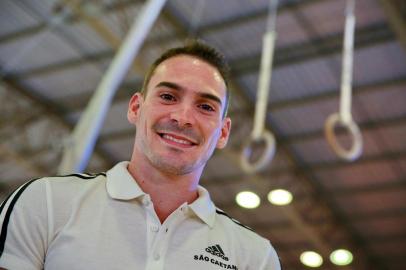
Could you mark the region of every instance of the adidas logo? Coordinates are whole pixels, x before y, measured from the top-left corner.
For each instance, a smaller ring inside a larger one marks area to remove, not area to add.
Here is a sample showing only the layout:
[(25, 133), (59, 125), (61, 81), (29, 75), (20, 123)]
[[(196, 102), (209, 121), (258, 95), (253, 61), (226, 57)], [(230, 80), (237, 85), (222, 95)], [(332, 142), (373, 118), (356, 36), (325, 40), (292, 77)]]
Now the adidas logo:
[(227, 261), (229, 260), (228, 257), (226, 257), (223, 251), (219, 245), (218, 244), (214, 246), (210, 246), (205, 249), (205, 251), (211, 254), (219, 257)]
[[(217, 245), (206, 247), (205, 251), (211, 254), (221, 258), (223, 260), (218, 260), (210, 256), (209, 256), (202, 254), (197, 254), (193, 257), (195, 261), (199, 261), (201, 263), (210, 263), (217, 266), (222, 267), (221, 269), (226, 269), (239, 270), (238, 266), (233, 264), (229, 264), (229, 258), (225, 256), (224, 252), (218, 243)], [(223, 262), (226, 261), (227, 263)]]

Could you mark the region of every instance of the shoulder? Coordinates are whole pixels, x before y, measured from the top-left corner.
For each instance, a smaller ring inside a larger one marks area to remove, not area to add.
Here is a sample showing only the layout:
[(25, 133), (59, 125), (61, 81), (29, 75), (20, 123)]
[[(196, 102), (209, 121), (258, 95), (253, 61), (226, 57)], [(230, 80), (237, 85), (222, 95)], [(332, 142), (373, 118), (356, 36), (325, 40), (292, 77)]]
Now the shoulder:
[(216, 208), (216, 220), (218, 219), (223, 226), (227, 229), (240, 234), (246, 237), (252, 238), (254, 240), (267, 240), (264, 238), (258, 234), (251, 228), (243, 224), (237, 220), (232, 217), (222, 210), (218, 208)]
[(0, 206), (0, 267), (4, 267), (8, 269), (20, 269), (22, 265), (35, 265), (35, 269), (42, 269), (45, 254), (44, 252), (47, 248), (61, 227), (65, 224), (69, 217), (75, 201), (79, 201), (81, 197), (85, 197), (83, 193), (94, 189), (96, 184), (101, 189), (104, 185), (105, 173), (99, 174), (77, 174), (49, 177), (45, 177), (31, 180), (22, 185), (9, 195)]
[(55, 183), (73, 183), (82, 184), (91, 182), (91, 180), (100, 180), (106, 178), (106, 174), (105, 172), (101, 172), (93, 174), (89, 173), (78, 173), (63, 175), (51, 176), (49, 177), (39, 178), (43, 181), (51, 181)]
[(243, 224), (229, 215), (221, 209), (216, 208), (216, 224), (221, 227), (221, 231), (230, 239), (232, 244), (238, 251), (242, 257), (248, 255), (250, 259), (247, 259), (251, 265), (255, 265), (259, 269), (280, 269), (280, 262), (276, 252), (269, 240), (261, 236), (251, 228)]
[(103, 195), (105, 193), (106, 173), (91, 174), (86, 173), (76, 174), (62, 175), (42, 178), (37, 180), (37, 185), (41, 185), (44, 186), (48, 205), (56, 211), (61, 211), (66, 208), (70, 209), (73, 202), (83, 199), (87, 194), (101, 191)]
[[(105, 178), (106, 173), (101, 173), (97, 174), (74, 174), (58, 176), (37, 178), (29, 181), (23, 184), (10, 194), (3, 202), (0, 207), (0, 213), (3, 217), (6, 212), (11, 212), (14, 207), (22, 206), (31, 208), (35, 206), (43, 203), (48, 199), (50, 195), (54, 196), (57, 195), (63, 196), (67, 194), (73, 194), (79, 190), (83, 190), (84, 185), (94, 184), (99, 180)], [(55, 191), (59, 194), (53, 195)], [(93, 183), (90, 181), (94, 179)]]
[(73, 189), (81, 189), (87, 186), (91, 186), (103, 183), (106, 179), (106, 175), (105, 171), (100, 173), (92, 174), (86, 173), (62, 175), (42, 178), (40, 180), (43, 184), (48, 185), (53, 188), (61, 188), (66, 189), (64, 188)]
[(27, 182), (23, 184), (16, 190), (12, 194), (16, 193), (20, 193), (26, 192), (29, 190), (38, 190), (40, 186), (44, 186), (49, 183), (59, 185), (81, 185), (90, 183), (90, 180), (100, 180), (106, 177), (106, 173), (103, 172), (95, 174), (83, 173), (79, 174), (79, 173), (64, 175), (50, 176), (32, 179)]

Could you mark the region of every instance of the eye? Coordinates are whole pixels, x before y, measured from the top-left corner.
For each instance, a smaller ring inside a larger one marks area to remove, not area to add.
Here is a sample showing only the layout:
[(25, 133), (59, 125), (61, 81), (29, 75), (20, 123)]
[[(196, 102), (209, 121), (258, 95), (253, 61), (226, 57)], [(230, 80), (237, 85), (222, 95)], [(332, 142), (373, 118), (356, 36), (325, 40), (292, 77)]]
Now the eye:
[(199, 105), (199, 107), (206, 111), (209, 111), (212, 112), (216, 110), (211, 106), (207, 104), (203, 104)]
[(166, 93), (164, 93), (160, 95), (160, 98), (166, 101), (175, 101), (176, 99), (173, 95)]

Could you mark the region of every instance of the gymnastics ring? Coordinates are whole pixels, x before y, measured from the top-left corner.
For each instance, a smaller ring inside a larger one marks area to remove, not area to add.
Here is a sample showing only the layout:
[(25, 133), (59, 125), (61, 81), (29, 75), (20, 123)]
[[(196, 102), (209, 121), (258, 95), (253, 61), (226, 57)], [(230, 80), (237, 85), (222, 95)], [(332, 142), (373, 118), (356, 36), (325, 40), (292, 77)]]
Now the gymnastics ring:
[[(329, 144), (337, 155), (342, 158), (348, 161), (353, 161), (361, 155), (362, 151), (362, 140), (361, 133), (358, 127), (355, 122), (351, 120), (347, 122), (343, 121), (338, 113), (336, 113), (329, 116), (325, 123), (325, 133), (327, 140)], [(353, 137), (353, 142), (352, 147), (348, 150), (344, 149), (339, 143), (335, 134), (334, 127), (338, 124), (340, 124), (348, 130)]]
[[(268, 165), (270, 160), (272, 159), (275, 154), (276, 146), (275, 148), (276, 143), (274, 135), (270, 131), (264, 130), (259, 137), (255, 138), (254, 139), (251, 135), (251, 139), (245, 143), (243, 150), (241, 153), (240, 160), (241, 166), (244, 171), (248, 173), (252, 173), (264, 169)], [(260, 141), (265, 141), (265, 149), (262, 155), (258, 160), (253, 163), (250, 163), (249, 159), (252, 153), (251, 143)]]

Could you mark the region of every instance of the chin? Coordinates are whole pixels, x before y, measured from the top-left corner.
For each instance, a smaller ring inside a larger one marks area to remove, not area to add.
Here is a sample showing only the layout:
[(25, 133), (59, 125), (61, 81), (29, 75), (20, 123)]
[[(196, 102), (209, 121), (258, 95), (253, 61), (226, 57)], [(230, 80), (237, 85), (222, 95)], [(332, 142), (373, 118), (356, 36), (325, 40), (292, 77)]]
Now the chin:
[(194, 172), (201, 171), (204, 164), (204, 163), (200, 161), (198, 162), (182, 161), (174, 157), (162, 158), (162, 156), (159, 157), (154, 159), (152, 162), (158, 170), (159, 170), (166, 173), (174, 175), (186, 175)]
[(176, 175), (184, 175), (189, 174), (196, 170), (194, 167), (188, 164), (184, 165), (179, 165), (171, 163), (172, 164), (164, 163), (160, 163), (159, 165), (159, 169), (164, 172), (169, 174)]

